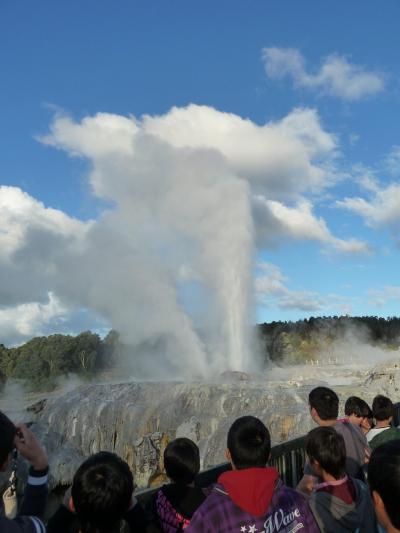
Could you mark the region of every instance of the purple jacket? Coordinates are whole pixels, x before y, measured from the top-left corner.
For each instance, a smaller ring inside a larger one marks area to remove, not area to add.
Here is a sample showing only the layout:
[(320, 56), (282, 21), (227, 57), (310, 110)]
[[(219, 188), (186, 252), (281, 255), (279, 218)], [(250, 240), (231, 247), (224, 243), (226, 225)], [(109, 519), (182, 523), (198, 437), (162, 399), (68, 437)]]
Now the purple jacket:
[(228, 472), (222, 475), (203, 504), (198, 509), (194, 515), (185, 533), (210, 532), (225, 533), (229, 532), (242, 533), (320, 533), (319, 528), (304, 497), (294, 490), (285, 486), (279, 478), (276, 470), (271, 468), (250, 468), (250, 469)]

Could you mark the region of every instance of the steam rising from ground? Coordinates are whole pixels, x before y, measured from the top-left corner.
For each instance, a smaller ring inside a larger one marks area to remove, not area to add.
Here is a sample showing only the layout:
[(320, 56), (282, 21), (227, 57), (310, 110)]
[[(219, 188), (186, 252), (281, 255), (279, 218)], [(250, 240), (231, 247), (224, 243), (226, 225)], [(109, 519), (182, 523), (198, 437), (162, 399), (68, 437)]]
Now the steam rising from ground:
[(394, 360), (399, 360), (400, 353), (400, 349), (388, 349), (384, 344), (378, 345), (373, 345), (368, 337), (368, 333), (365, 328), (359, 327), (348, 328), (342, 338), (336, 339), (328, 346), (321, 343), (324, 347), (317, 356), (316, 360), (321, 364), (363, 364), (367, 367), (371, 365), (380, 364)]
[(27, 328), (32, 314), (38, 332), (42, 315), (60, 324), (85, 309), (95, 313), (101, 325), (110, 324), (121, 333), (123, 342), (132, 345), (134, 374), (147, 370), (154, 375), (204, 376), (227, 370), (254, 370), (255, 364), (249, 354), (249, 324), (253, 318), (252, 267), (256, 245), (272, 243), (275, 238), (311, 238), (344, 253), (366, 251), (366, 244), (354, 239), (346, 241), (332, 235), (323, 220), (314, 216), (310, 201), (305, 204), (304, 193), (323, 189), (336, 179), (332, 163), (336, 149), (336, 139), (321, 127), (317, 113), (308, 109), (297, 109), (280, 121), (258, 126), (249, 120), (207, 107), (191, 105), (186, 108), (174, 108), (163, 116), (135, 118), (102, 113), (76, 122), (62, 114), (55, 116), (49, 134), (39, 139), (43, 143), (65, 151), (72, 157), (83, 158), (90, 162), (89, 182), (94, 194), (109, 205), (95, 221), (79, 221), (60, 211), (48, 208), (19, 189), (0, 186), (0, 288), (4, 313), (25, 314), (24, 331), (13, 323), (6, 323), (8, 339), (30, 333)]

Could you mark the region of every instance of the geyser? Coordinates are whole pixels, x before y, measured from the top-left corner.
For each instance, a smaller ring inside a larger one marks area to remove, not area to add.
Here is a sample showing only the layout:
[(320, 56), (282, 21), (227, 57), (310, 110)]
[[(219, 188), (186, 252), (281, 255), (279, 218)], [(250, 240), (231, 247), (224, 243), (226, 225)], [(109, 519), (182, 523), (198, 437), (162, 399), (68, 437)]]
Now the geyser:
[[(96, 323), (105, 329), (111, 326), (119, 332), (124, 343), (132, 347), (125, 378), (209, 377), (226, 370), (247, 371), (256, 367), (249, 339), (249, 324), (253, 322), (252, 260), (257, 248), (270, 245), (285, 236), (291, 239), (312, 238), (337, 251), (359, 243), (337, 239), (312, 211), (312, 204), (302, 195), (328, 185), (326, 169), (336, 147), (336, 140), (321, 127), (317, 112), (309, 109), (295, 109), (281, 120), (258, 125), (248, 119), (204, 106), (190, 105), (184, 108), (173, 108), (162, 116), (128, 117), (102, 112), (77, 121), (57, 113), (47, 134), (40, 141), (88, 162), (88, 181), (94, 195), (99, 201), (99, 216), (94, 220), (77, 220), (61, 211), (47, 207), (16, 187), (0, 187), (1, 250), (0, 265), (3, 280), (3, 304), (16, 320), (9, 320), (10, 338), (13, 331), (21, 339), (37, 332), (58, 329), (69, 331), (82, 327), (82, 311), (88, 312), (87, 328)], [(262, 290), (285, 290), (271, 283), (263, 285)]]
[[(158, 120), (145, 118), (142, 122), (112, 115), (96, 115), (77, 124), (64, 117), (56, 118), (51, 134), (44, 141), (91, 160), (90, 182), (96, 195), (114, 204), (97, 223), (86, 228), (85, 246), (75, 251), (67, 267), (79, 266), (79, 276), (73, 287), (59, 286), (57, 291), (99, 311), (119, 330), (123, 341), (132, 346), (161, 344), (163, 353), (157, 358), (155, 350), (138, 361), (138, 352), (133, 347), (132, 370), (136, 378), (139, 368), (168, 373), (175, 377), (210, 376), (228, 369), (245, 371), (253, 367), (248, 346), (251, 288), (251, 272), (254, 236), (249, 184), (232, 171), (219, 150), (170, 142), (167, 132), (153, 131)], [(195, 316), (200, 328), (194, 328), (191, 298), (201, 298), (202, 314)]]

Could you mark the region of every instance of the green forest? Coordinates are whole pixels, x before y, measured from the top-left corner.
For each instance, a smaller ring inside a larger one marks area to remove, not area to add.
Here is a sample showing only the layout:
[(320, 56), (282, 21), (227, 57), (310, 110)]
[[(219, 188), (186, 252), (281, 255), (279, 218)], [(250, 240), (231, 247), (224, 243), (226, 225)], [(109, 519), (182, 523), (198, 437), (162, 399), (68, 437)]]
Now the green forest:
[(9, 378), (19, 379), (26, 383), (27, 387), (31, 389), (38, 389), (51, 388), (55, 383), (56, 378), (72, 373), (77, 374), (85, 378), (90, 378), (100, 371), (110, 368), (114, 365), (121, 345), (119, 339), (118, 333), (112, 329), (103, 340), (96, 334), (89, 331), (83, 332), (76, 336), (57, 334), (33, 338), (21, 346), (8, 348), (0, 343), (0, 383), (4, 384)]
[(334, 342), (346, 340), (350, 343), (364, 343), (390, 350), (397, 350), (400, 346), (400, 318), (396, 317), (385, 318), (373, 316), (354, 317), (346, 316), (336, 316), (332, 317), (314, 317), (294, 322), (274, 322), (257, 325), (262, 352), (265, 358), (276, 363), (282, 362), (287, 363), (300, 363), (316, 359), (322, 352), (328, 352)]
[[(9, 348), (0, 343), (0, 384), (4, 384), (9, 379), (21, 380), (29, 389), (48, 389), (55, 385), (57, 378), (73, 373), (89, 380), (100, 372), (113, 368), (123, 350), (130, 349), (121, 343), (118, 333), (112, 329), (103, 340), (98, 334), (86, 331), (76, 336), (57, 334), (33, 338), (21, 346)], [(393, 350), (399, 349), (400, 343), (400, 318), (358, 317), (341, 316), (311, 318), (294, 322), (284, 322), (280, 321), (256, 325), (256, 331), (264, 361), (287, 364), (303, 362), (317, 358), (322, 351), (329, 351), (329, 347), (337, 340), (345, 339), (351, 332), (352, 339)]]

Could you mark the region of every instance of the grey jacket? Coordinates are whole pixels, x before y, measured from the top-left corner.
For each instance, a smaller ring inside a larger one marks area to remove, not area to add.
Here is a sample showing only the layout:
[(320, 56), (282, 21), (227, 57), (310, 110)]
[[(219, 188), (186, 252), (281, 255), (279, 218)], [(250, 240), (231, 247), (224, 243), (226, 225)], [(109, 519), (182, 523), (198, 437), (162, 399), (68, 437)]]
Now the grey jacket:
[(322, 533), (346, 533), (350, 532), (363, 533), (376, 533), (378, 530), (373, 506), (368, 487), (365, 483), (357, 479), (351, 478), (356, 490), (356, 496), (355, 501), (349, 504), (338, 498), (324, 491), (317, 491), (312, 493), (310, 497), (309, 504)]

